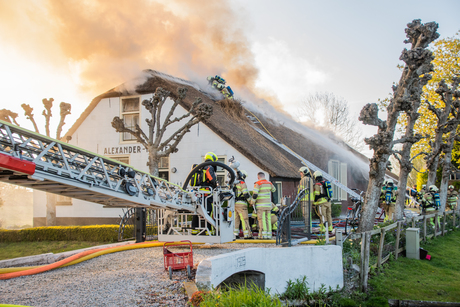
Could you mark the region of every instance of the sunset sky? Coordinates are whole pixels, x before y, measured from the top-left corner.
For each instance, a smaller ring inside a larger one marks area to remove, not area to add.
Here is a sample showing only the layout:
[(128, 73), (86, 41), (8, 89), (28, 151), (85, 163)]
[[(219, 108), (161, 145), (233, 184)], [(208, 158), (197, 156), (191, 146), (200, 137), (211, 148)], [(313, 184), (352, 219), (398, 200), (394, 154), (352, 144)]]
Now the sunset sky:
[[(43, 123), (41, 99), (53, 97), (55, 101), (53, 122), (57, 125), (60, 101), (72, 103), (72, 115), (68, 117), (64, 131), (69, 128), (94, 97), (136, 76), (144, 69), (153, 69), (201, 83), (207, 75), (222, 74), (234, 89), (236, 96), (245, 99), (263, 98), (290, 113), (294, 113), (302, 99), (311, 93), (328, 91), (347, 100), (356, 116), (364, 105), (388, 96), (392, 84), (400, 79), (400, 71), (396, 68), (401, 51), (406, 47), (404, 30), (408, 22), (420, 18), (422, 22), (437, 21), (441, 38), (453, 36), (460, 28), (458, 16), (460, 1), (424, 1), (278, 1), (256, 0), (203, 1), (169, 0), (106, 1), (100, 0), (73, 1), (47, 0), (0, 0), (0, 89), (2, 93), (0, 109), (6, 108), (20, 114), (18, 121), (25, 128), (33, 128), (22, 113), (21, 103), (27, 103), (34, 107), (36, 119)], [(362, 127), (366, 137), (376, 132), (373, 128)]]

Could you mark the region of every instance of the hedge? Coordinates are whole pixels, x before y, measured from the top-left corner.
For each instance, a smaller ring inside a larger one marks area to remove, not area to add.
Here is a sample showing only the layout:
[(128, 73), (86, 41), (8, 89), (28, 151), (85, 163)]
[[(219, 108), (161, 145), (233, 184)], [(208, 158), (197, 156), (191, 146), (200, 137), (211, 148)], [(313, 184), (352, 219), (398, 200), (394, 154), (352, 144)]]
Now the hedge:
[(116, 242), (118, 239), (118, 225), (94, 225), (90, 226), (61, 226), (39, 227), (29, 228), (18, 230), (8, 230), (0, 229), (0, 242), (4, 243), (13, 242), (49, 241), (81, 241), (104, 242)]

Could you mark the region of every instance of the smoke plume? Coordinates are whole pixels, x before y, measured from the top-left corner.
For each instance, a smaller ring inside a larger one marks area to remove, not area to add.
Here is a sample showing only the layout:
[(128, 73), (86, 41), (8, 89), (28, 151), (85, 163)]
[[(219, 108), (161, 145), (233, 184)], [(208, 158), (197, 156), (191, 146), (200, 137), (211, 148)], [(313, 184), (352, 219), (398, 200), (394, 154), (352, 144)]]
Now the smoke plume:
[(135, 1), (115, 0), (110, 1), (100, 0), (44, 0), (40, 1), (0, 1), (0, 30), (0, 39), (21, 50), (29, 57), (53, 65), (67, 65), (77, 77), (82, 90), (89, 92), (95, 96), (123, 82), (135, 77), (144, 69), (153, 69), (182, 78), (196, 81), (203, 80), (208, 75), (221, 74), (238, 93), (253, 93), (260, 97), (273, 101), (274, 97), (264, 96), (254, 85), (259, 72), (254, 64), (254, 58), (243, 30), (246, 24), (230, 7), (226, 1), (205, 1), (179, 0), (161, 1), (139, 0)]

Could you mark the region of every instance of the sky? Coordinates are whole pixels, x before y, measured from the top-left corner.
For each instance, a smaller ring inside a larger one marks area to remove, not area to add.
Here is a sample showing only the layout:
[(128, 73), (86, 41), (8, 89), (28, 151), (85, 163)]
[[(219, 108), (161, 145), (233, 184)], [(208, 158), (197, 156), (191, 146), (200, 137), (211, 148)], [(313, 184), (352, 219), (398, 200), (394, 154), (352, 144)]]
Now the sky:
[[(433, 21), (438, 22), (441, 38), (450, 37), (460, 30), (458, 18), (460, 2), (455, 0), (428, 1), (422, 0), (394, 1), (303, 1), (238, 0), (216, 1), (172, 0), (105, 1), (99, 0), (60, 1), (56, 0), (0, 0), (0, 90), (2, 94), (0, 109), (7, 108), (19, 114), (18, 121), (23, 127), (32, 129), (32, 125), (26, 120), (20, 105), (26, 103), (34, 107), (35, 118), (43, 127), (42, 98), (55, 99), (53, 126), (59, 121), (59, 102), (72, 103), (72, 114), (67, 117), (64, 131), (70, 128), (94, 97), (124, 82), (137, 77), (143, 69), (152, 69), (200, 83), (209, 75), (221, 74), (235, 91), (235, 96), (247, 100), (266, 100), (276, 108), (295, 116), (302, 99), (317, 92), (329, 92), (348, 101), (352, 114), (356, 118), (364, 105), (388, 97), (393, 83), (399, 80), (401, 73), (396, 67), (402, 50), (407, 46), (404, 42), (406, 24), (414, 19), (421, 19), (423, 23)], [(374, 127), (362, 126), (363, 136), (368, 137), (377, 132)], [(372, 156), (367, 146), (363, 153)]]

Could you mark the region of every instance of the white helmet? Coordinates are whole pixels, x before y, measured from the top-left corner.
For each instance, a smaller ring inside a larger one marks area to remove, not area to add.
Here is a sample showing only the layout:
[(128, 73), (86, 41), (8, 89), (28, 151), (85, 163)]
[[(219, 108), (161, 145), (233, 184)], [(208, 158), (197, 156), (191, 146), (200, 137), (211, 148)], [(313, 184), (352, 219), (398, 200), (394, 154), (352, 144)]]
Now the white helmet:
[(243, 176), (243, 178), (241, 179), (243, 179), (247, 178), (248, 174), (245, 170), (240, 170), (240, 171)]
[(429, 187), (429, 191), (432, 192), (437, 192), (438, 190), (438, 188), (434, 185), (430, 185)]
[(309, 168), (305, 166), (301, 166), (303, 167), (300, 167), (299, 172), (303, 173), (306, 176), (311, 177), (311, 172)]
[(454, 189), (454, 186), (453, 185), (449, 185), (448, 189), (449, 188), (450, 189)]

